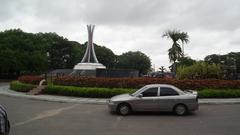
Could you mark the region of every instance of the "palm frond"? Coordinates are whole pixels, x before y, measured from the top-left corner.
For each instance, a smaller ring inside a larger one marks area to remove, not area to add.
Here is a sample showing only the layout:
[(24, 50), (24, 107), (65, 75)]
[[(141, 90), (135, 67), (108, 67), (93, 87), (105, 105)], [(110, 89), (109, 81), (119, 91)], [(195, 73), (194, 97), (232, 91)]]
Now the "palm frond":
[(190, 42), (189, 41), (189, 37), (187, 33), (188, 32), (181, 32), (178, 30), (169, 30), (163, 33), (162, 37), (166, 37), (171, 39), (173, 42), (172, 47), (168, 50), (168, 54), (169, 56), (170, 62), (175, 62), (179, 59), (184, 56), (183, 51), (178, 41), (181, 41), (182, 44)]

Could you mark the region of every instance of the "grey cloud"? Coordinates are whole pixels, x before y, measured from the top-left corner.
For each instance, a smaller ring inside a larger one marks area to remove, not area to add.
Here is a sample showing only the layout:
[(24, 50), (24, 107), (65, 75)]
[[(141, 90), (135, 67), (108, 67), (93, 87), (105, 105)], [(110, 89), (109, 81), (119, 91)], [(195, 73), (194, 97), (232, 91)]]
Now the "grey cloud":
[(240, 19), (240, 12), (238, 12), (240, 9), (239, 4), (240, 6), (240, 1), (234, 0), (227, 0), (223, 1), (213, 0), (204, 0), (202, 1), (201, 1), (196, 2), (195, 0), (193, 5), (189, 7), (190, 8), (183, 13), (186, 13), (182, 15), (182, 19), (183, 21), (176, 21), (180, 23), (178, 24), (183, 24), (184, 21), (186, 22), (186, 27), (196, 28), (200, 28), (218, 30), (233, 30), (239, 27)]
[[(131, 50), (140, 50), (144, 52), (152, 58), (154, 63), (160, 61), (167, 65), (168, 60), (167, 51), (171, 44), (171, 41), (167, 39), (162, 39), (161, 34), (168, 29), (179, 29), (189, 33), (190, 37), (190, 42), (186, 47), (186, 53), (195, 58), (203, 58), (206, 54), (214, 53), (240, 50), (238, 46), (240, 43), (239, 37), (240, 33), (240, 0), (162, 0), (0, 0), (0, 29), (3, 30), (10, 28), (20, 28), (29, 32), (56, 32), (68, 38), (84, 42), (87, 40), (85, 25), (90, 23), (97, 24), (94, 40), (99, 44), (105, 45), (119, 54), (120, 53)], [(214, 48), (221, 49), (220, 52)]]
[[(146, 27), (150, 25), (160, 26), (163, 25), (172, 28), (180, 28), (188, 30), (196, 28), (211, 29), (217, 29), (232, 30), (239, 26), (240, 22), (240, 1), (236, 0), (225, 0), (221, 1), (217, 0), (183, 0), (179, 1), (173, 0), (120, 0), (50, 0), (21, 0), (17, 1), (1, 0), (2, 5), (0, 9), (1, 16), (1, 20), (6, 19), (10, 19), (12, 15), (17, 15), (18, 12), (25, 12), (25, 14), (29, 14), (33, 13), (36, 17), (50, 22), (62, 24), (71, 23), (93, 23), (99, 25), (129, 25), (141, 27)], [(24, 9), (28, 8), (31, 7), (30, 11)]]
[(17, 2), (8, 0), (0, 0), (1, 5), (0, 6), (0, 21), (6, 21), (10, 19), (16, 15), (16, 13), (19, 9), (22, 2), (21, 1)]
[[(140, 24), (140, 25), (156, 21), (155, 15), (157, 14), (161, 15), (166, 7), (163, 5), (167, 5), (166, 1), (158, 1), (154, 0), (150, 1), (144, 0), (135, 0), (131, 1), (127, 0), (116, 1), (110, 0), (104, 0), (104, 2), (94, 1), (98, 4), (95, 4), (89, 12), (85, 12), (85, 16), (84, 16), (88, 21), (102, 24), (115, 24), (119, 25), (123, 24), (134, 25)], [(89, 3), (85, 6), (89, 7), (94, 4), (90, 3)], [(158, 6), (161, 5), (161, 7)], [(157, 18), (160, 19), (162, 18)]]

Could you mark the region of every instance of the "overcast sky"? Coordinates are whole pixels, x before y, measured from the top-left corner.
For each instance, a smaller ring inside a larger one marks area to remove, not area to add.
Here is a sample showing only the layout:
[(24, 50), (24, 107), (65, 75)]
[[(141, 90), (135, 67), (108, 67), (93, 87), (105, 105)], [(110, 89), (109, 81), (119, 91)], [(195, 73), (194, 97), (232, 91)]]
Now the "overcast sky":
[(129, 51), (141, 51), (151, 58), (152, 62), (156, 69), (162, 65), (167, 67), (170, 65), (167, 51), (171, 46), (171, 40), (161, 37), (164, 31), (168, 29), (177, 29), (188, 33), (191, 41), (185, 47), (185, 53), (189, 56), (195, 59), (203, 59), (206, 55), (213, 54), (225, 54), (234, 51), (240, 51), (240, 0), (0, 0), (0, 31), (15, 28), (19, 28), (27, 32), (54, 32), (69, 39), (83, 43), (87, 40), (87, 33), (86, 24), (95, 24), (94, 42), (99, 45), (103, 45), (111, 49), (116, 54), (120, 54)]

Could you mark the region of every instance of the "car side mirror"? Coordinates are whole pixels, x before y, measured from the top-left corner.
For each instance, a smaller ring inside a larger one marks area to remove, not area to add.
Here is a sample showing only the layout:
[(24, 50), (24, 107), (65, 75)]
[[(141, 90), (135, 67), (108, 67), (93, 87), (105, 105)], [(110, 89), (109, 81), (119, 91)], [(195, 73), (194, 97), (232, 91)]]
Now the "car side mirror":
[(136, 97), (142, 98), (143, 96), (143, 94), (140, 94)]

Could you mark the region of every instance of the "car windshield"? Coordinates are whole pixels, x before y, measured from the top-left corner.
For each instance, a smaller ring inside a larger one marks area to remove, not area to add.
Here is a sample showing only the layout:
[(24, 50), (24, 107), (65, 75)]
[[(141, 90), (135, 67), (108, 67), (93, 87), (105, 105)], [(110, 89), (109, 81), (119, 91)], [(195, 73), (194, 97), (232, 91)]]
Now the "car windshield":
[(135, 92), (129, 95), (134, 96), (138, 95), (138, 93), (144, 89), (148, 88), (146, 87), (148, 86), (145, 86), (141, 88)]

